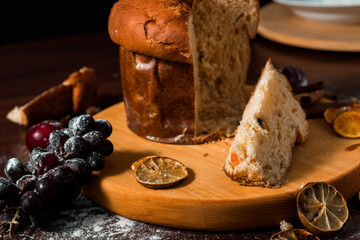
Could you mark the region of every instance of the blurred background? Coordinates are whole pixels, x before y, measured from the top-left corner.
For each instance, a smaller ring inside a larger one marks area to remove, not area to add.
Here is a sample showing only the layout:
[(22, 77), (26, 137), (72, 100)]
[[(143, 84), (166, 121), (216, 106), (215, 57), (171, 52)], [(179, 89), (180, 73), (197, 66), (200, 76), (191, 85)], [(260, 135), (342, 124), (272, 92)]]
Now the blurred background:
[(63, 0), (59, 1), (49, 0), (0, 0), (0, 44), (12, 42), (26, 41), (30, 40), (90, 32), (105, 30), (107, 26), (107, 19), (112, 6), (117, 0)]
[[(52, 0), (0, 0), (0, 44), (47, 38), (92, 32), (103, 31), (107, 29), (107, 20), (112, 5), (118, 0), (64, 0), (60, 1)], [(262, 6), (270, 0), (260, 0)]]

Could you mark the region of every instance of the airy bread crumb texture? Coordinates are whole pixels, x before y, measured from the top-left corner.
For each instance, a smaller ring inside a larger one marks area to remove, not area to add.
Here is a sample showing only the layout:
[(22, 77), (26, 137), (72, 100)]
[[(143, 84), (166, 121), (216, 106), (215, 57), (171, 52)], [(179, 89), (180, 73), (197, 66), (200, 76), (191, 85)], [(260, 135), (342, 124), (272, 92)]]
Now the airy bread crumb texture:
[(195, 127), (196, 138), (200, 139), (206, 136), (211, 140), (211, 135), (215, 140), (219, 136), (231, 136), (238, 125), (247, 101), (247, 98), (244, 90), (250, 57), (250, 50), (249, 39), (255, 36), (258, 22), (258, 1), (210, 0), (206, 1), (195, 1), (193, 7), (193, 11), (189, 21), (190, 39), (190, 46), (192, 50), (193, 58), (196, 95), (195, 96), (195, 110), (196, 112)]
[(234, 180), (246, 185), (269, 187), (280, 187), (289, 168), (292, 156), (292, 149), (296, 142), (304, 142), (308, 133), (308, 126), (305, 113), (298, 102), (294, 98), (291, 87), (285, 76), (275, 69), (269, 59), (262, 73), (254, 91), (244, 112), (243, 117), (234, 140), (230, 148), (224, 169), (225, 173)]

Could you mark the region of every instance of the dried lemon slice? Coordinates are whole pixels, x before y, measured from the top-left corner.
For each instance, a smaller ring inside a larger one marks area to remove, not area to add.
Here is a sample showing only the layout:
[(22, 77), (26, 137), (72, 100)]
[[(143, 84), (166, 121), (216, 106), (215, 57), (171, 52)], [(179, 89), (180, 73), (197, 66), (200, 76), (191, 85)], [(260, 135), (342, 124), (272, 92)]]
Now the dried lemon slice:
[(188, 172), (185, 166), (180, 162), (171, 158), (154, 156), (150, 156), (139, 160), (133, 164), (134, 166), (134, 175), (137, 181), (144, 186), (148, 188), (158, 189), (163, 188), (168, 188), (176, 185), (180, 183), (188, 176)]
[(344, 137), (349, 138), (360, 138), (360, 112), (350, 111), (349, 112), (345, 112), (341, 114), (337, 117), (335, 119), (333, 122), (333, 128), (335, 132)]
[(340, 193), (332, 186), (323, 182), (315, 182), (311, 183), (308, 183), (304, 188), (299, 191), (296, 198), (298, 215), (300, 220), (307, 230), (314, 234), (319, 235), (336, 231), (342, 228), (348, 217), (348, 210), (346, 202)]
[(352, 111), (360, 112), (360, 104), (354, 103), (350, 104), (344, 104), (343, 106), (335, 107), (331, 107), (327, 108), (324, 112), (324, 117), (325, 121), (331, 125), (336, 118), (336, 117), (345, 112)]
[(319, 240), (319, 238), (308, 232), (302, 229), (290, 229), (292, 230), (287, 230), (279, 232), (271, 236), (270, 240)]
[(147, 156), (145, 157), (144, 157), (136, 161), (131, 165), (131, 169), (134, 171), (136, 167), (145, 161), (149, 159), (159, 157), (157, 156)]

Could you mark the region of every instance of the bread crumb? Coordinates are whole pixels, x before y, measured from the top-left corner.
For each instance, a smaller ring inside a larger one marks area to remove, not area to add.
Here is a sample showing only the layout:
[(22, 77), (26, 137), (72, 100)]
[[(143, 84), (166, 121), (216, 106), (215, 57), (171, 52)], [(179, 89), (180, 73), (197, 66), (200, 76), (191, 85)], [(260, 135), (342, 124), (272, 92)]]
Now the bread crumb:
[(280, 227), (281, 231), (284, 231), (293, 229), (293, 225), (292, 224), (287, 222), (284, 220), (283, 219), (280, 223)]
[(205, 153), (204, 152), (203, 157), (207, 157), (209, 154), (210, 153)]

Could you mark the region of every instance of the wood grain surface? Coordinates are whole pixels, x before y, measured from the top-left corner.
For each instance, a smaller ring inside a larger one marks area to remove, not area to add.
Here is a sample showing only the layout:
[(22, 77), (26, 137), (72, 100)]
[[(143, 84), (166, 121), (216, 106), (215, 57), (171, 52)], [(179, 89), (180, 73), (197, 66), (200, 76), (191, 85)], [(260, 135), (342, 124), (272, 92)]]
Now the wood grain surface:
[[(296, 219), (295, 195), (305, 183), (316, 181), (323, 181), (334, 185), (343, 195), (346, 199), (350, 199), (360, 188), (360, 164), (357, 151), (348, 151), (344, 149), (357, 141), (342, 138), (336, 135), (323, 119), (309, 120), (310, 128), (310, 133), (306, 143), (295, 146), (293, 154), (292, 164), (282, 187), (277, 189), (269, 189), (258, 187), (241, 186), (236, 182), (231, 181), (224, 173), (222, 169), (232, 139), (201, 145), (175, 145), (158, 143), (146, 140), (133, 133), (127, 128), (123, 102), (113, 106), (96, 115), (96, 118), (105, 118), (112, 123), (114, 130), (110, 138), (115, 147), (115, 151), (106, 161), (105, 169), (93, 175), (89, 183), (85, 188), (85, 194), (102, 206), (114, 212), (129, 218), (155, 224), (179, 228), (203, 230), (237, 230), (258, 228), (278, 225), (280, 221), (284, 219), (290, 221)], [(173, 188), (161, 190), (148, 189), (137, 183), (130, 167), (132, 163), (140, 158), (149, 155), (167, 156), (178, 160), (185, 164), (189, 170), (189, 175), (185, 182)]]
[[(22, 105), (43, 91), (62, 82), (72, 72), (84, 66), (93, 67), (98, 75), (102, 97), (107, 103), (102, 106), (121, 101), (121, 84), (119, 76), (118, 46), (112, 43), (106, 31), (92, 33), (0, 45), (0, 171), (0, 176), (5, 176), (3, 170), (5, 162), (12, 157), (16, 157), (23, 162), (29, 161), (29, 152), (25, 145), (25, 137), (26, 129), (7, 120), (5, 115), (16, 105)], [(210, 240), (227, 239), (268, 239), (279, 230), (279, 222), (275, 227), (252, 230), (219, 232), (207, 231), (196, 231), (170, 228), (128, 220), (119, 222), (119, 216), (108, 211), (106, 216), (97, 217), (83, 212), (91, 209), (85, 200), (80, 211), (75, 205), (74, 216), (63, 214), (58, 221), (53, 223), (51, 229), (42, 229), (32, 226), (20, 229), (12, 239), (74, 239), (74, 233), (82, 232), (81, 239), (100, 239), (99, 233), (107, 233), (117, 239), (205, 239)], [(292, 47), (268, 40), (258, 35), (251, 43), (252, 48), (250, 65), (248, 75), (248, 82), (254, 84), (257, 80), (266, 61), (270, 57), (277, 68), (289, 65), (296, 65), (304, 71), (310, 82), (324, 81), (326, 90), (337, 93), (340, 100), (348, 101), (355, 98), (360, 99), (360, 86), (359, 75), (360, 53), (321, 51)], [(348, 202), (349, 210), (349, 219), (342, 229), (336, 234), (324, 239), (360, 239), (360, 207), (357, 195)], [(291, 221), (295, 228), (303, 228), (302, 224), (297, 220)], [(99, 226), (91, 224), (98, 221), (103, 222), (103, 229), (99, 232)], [(117, 223), (118, 228), (111, 224), (106, 224), (108, 219)], [(64, 228), (63, 222), (68, 222), (72, 227)], [(360, 147), (353, 152), (359, 154)], [(128, 229), (128, 221), (132, 227)]]
[(360, 51), (360, 25), (352, 24), (354, 25), (335, 24), (313, 21), (297, 16), (286, 6), (276, 3), (272, 3), (265, 6), (261, 9), (260, 22), (258, 29), (258, 33), (264, 37), (277, 42), (293, 46), (322, 50), (339, 51)]

